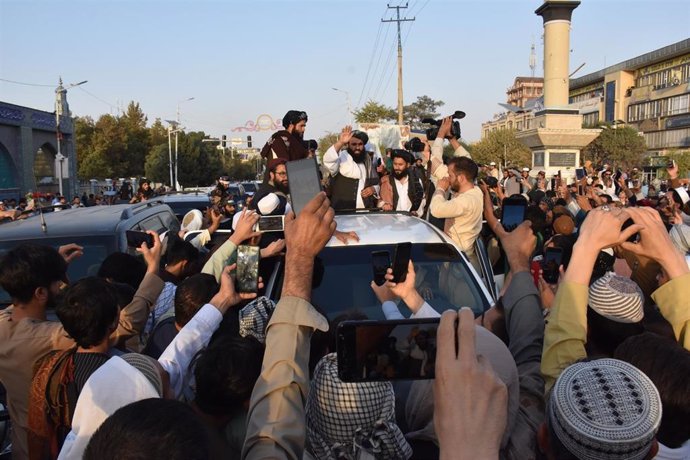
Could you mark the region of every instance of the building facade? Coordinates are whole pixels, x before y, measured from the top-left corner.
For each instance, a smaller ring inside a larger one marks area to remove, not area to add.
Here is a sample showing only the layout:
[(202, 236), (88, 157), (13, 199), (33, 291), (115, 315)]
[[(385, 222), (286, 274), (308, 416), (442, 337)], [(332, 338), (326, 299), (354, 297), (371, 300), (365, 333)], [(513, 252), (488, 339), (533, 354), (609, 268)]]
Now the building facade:
[[(627, 124), (644, 134), (651, 166), (666, 164), (662, 157), (671, 153), (690, 152), (690, 38), (608, 67), (582, 77), (570, 80), (569, 91), (569, 107), (579, 109), (583, 117), (583, 128), (594, 127), (601, 123)], [(527, 102), (524, 111), (509, 111), (496, 115), (493, 120), (482, 124), (482, 139), (492, 131), (503, 129), (515, 129), (519, 131), (531, 129), (535, 111), (541, 109), (538, 99), (535, 103)], [(516, 83), (524, 77), (517, 77)]]

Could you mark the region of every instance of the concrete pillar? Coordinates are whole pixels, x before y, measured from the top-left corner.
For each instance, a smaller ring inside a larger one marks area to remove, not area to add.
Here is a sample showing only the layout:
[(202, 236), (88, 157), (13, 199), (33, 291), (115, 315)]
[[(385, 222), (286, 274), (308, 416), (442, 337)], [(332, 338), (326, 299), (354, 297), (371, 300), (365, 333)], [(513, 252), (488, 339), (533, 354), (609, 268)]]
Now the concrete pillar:
[(542, 16), (544, 23), (544, 109), (564, 108), (568, 105), (569, 87), (570, 22), (573, 10), (579, 5), (581, 1), (563, 0), (546, 0), (544, 4), (535, 11), (537, 15)]

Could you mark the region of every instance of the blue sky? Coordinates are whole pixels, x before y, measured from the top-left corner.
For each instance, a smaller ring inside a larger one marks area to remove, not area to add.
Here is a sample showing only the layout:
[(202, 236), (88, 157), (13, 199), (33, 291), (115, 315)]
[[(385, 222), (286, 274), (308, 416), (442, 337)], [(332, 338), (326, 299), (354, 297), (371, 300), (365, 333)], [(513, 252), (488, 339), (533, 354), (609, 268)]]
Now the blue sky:
[[(396, 106), (395, 24), (381, 24), (379, 19), (393, 15), (383, 0), (351, 1), (326, 0), (298, 1), (218, 1), (0, 0), (0, 79), (55, 86), (60, 75), (67, 84), (88, 79), (88, 83), (67, 93), (73, 115), (115, 113), (130, 100), (138, 101), (149, 118), (174, 119), (177, 102), (193, 96), (195, 100), (181, 103), (181, 119), (187, 129), (234, 137), (231, 129), (266, 113), (279, 118), (290, 108), (306, 110), (310, 117), (306, 136), (314, 139), (347, 123), (346, 95), (332, 90), (332, 86), (349, 92), (353, 107), (364, 104), (368, 97), (392, 106)], [(408, 17), (416, 16), (415, 23), (403, 23), (405, 104), (424, 94), (446, 102), (445, 111), (464, 110), (463, 135), (469, 142), (480, 138), (480, 125), (500, 109), (496, 102), (504, 102), (506, 89), (517, 75), (529, 75), (529, 51), (533, 39), (537, 45), (537, 76), (541, 75), (541, 20), (533, 11), (543, 3), (539, 0), (469, 1), (409, 0)], [(571, 36), (571, 70), (586, 62), (578, 77), (635, 56), (690, 37), (690, 3), (686, 0), (584, 0), (574, 13)], [(0, 81), (0, 101), (53, 111), (54, 92), (52, 87), (23, 86)], [(269, 133), (252, 133), (256, 143), (261, 144)]]

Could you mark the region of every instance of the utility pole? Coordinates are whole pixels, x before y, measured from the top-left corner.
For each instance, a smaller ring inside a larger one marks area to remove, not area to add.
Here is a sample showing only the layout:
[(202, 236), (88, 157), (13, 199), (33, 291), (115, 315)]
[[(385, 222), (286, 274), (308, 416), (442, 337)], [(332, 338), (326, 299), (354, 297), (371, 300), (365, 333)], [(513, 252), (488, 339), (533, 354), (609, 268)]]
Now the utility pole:
[(415, 20), (414, 16), (412, 19), (406, 18), (400, 18), (400, 8), (405, 9), (409, 6), (407, 2), (404, 7), (400, 5), (392, 7), (388, 3), (387, 6), (390, 9), (395, 9), (397, 19), (386, 20), (382, 19), (380, 20), (385, 23), (396, 22), (397, 24), (398, 57), (398, 125), (403, 125), (403, 101), (402, 72), (402, 55), (401, 32), (400, 22), (410, 22)]

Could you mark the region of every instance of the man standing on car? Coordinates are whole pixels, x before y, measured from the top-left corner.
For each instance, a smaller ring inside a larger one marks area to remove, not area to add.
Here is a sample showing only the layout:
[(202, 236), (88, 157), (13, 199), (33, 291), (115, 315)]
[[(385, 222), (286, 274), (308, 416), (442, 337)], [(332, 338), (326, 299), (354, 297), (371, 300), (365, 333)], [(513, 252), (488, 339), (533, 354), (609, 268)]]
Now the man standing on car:
[[(448, 176), (438, 180), (430, 205), (431, 214), (438, 218), (445, 218), (444, 231), (466, 254), (475, 267), (478, 268), (478, 264), (474, 249), (474, 244), (482, 228), (483, 202), (483, 195), (481, 191), (474, 183), (478, 173), (478, 167), (476, 163), (467, 157), (453, 157), (447, 165)], [(448, 191), (452, 192), (448, 198)]]
[(261, 155), (267, 162), (276, 158), (282, 158), (288, 161), (292, 161), (307, 158), (309, 153), (303, 142), (303, 138), (308, 118), (307, 113), (303, 111), (289, 110), (282, 119), (282, 124), (286, 129), (278, 131), (271, 136), (261, 151)]
[(421, 179), (417, 175), (417, 169), (410, 167), (413, 160), (412, 154), (404, 150), (393, 150), (391, 154), (392, 162), (392, 175), (385, 175), (381, 180), (381, 185), (379, 206), (385, 211), (401, 211), (410, 212), (416, 216), (419, 210), (424, 208), (424, 190)]
[(377, 207), (379, 188), (379, 179), (376, 162), (373, 152), (368, 152), (364, 149), (369, 140), (368, 135), (361, 131), (353, 131), (351, 126), (346, 126), (342, 130), (338, 141), (325, 152), (323, 159), (323, 164), (331, 175), (331, 201), (333, 209), (360, 209)]

